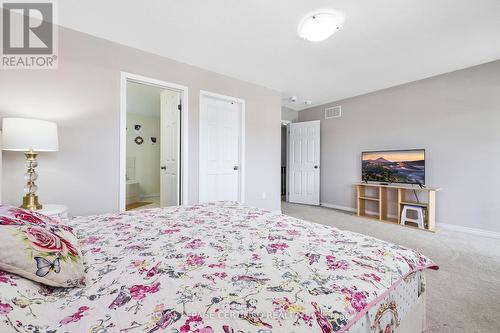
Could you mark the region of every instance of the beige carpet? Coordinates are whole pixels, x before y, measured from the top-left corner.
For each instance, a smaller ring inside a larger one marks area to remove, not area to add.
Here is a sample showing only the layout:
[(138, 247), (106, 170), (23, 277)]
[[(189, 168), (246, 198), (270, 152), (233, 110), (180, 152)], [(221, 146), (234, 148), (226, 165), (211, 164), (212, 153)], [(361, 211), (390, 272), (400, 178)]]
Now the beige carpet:
[(427, 270), (427, 332), (459, 333), (464, 332), (500, 332), (500, 240), (444, 230), (435, 233), (431, 233), (360, 218), (351, 214), (326, 208), (302, 205), (283, 203), (282, 208), (284, 214), (310, 221), (334, 226), (343, 229), (361, 233), (416, 249), (434, 260), (441, 268), (437, 271)]

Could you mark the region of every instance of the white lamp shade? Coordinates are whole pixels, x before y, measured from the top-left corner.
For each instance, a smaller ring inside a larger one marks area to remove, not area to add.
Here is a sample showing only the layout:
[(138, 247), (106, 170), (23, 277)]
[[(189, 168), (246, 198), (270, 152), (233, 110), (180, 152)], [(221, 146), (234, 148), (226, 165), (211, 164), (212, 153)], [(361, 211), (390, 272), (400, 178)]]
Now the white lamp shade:
[(16, 151), (27, 151), (32, 150), (36, 152), (45, 152), (58, 151), (58, 137), (57, 124), (53, 122), (40, 120), (20, 118), (3, 118), (2, 134), (3, 150)]

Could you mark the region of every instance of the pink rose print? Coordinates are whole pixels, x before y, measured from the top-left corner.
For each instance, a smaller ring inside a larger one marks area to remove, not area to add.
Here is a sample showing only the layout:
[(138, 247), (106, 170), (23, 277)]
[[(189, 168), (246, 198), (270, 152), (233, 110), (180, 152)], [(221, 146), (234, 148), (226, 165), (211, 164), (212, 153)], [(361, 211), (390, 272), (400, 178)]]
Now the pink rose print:
[(171, 229), (166, 229), (161, 231), (162, 234), (172, 234), (180, 232), (180, 229), (178, 228), (175, 228)]
[(5, 304), (0, 302), (0, 314), (3, 315), (7, 315), (9, 313), (13, 310), (13, 307), (9, 304)]
[(60, 323), (62, 325), (68, 324), (74, 322), (78, 322), (82, 317), (83, 319), (84, 312), (90, 309), (90, 308), (86, 306), (83, 306), (79, 308), (77, 312), (61, 320)]
[(196, 249), (197, 249), (203, 246), (205, 244), (200, 240), (202, 239), (195, 239), (185, 245), (185, 248)]
[(45, 222), (41, 219), (37, 217), (30, 213), (20, 209), (11, 209), (10, 211), (15, 218), (26, 222), (31, 224), (40, 225), (45, 225)]
[(72, 234), (74, 234), (74, 232), (73, 228), (65, 225), (63, 225), (62, 228), (63, 230)]
[(204, 257), (199, 255), (193, 254), (189, 254), (187, 259), (186, 264), (190, 266), (200, 266), (204, 265), (205, 261)]
[(10, 217), (0, 216), (0, 225), (21, 225), (25, 224), (21, 221), (14, 219), (8, 218)]
[(346, 297), (347, 301), (349, 301), (352, 307), (358, 312), (362, 311), (367, 305), (366, 299), (368, 295), (367, 292), (364, 292), (354, 291), (347, 288), (343, 288), (341, 291)]
[(70, 254), (74, 256), (79, 256), (78, 252), (77, 251), (73, 245), (68, 241), (65, 239), (61, 237), (60, 238), (61, 242), (63, 242), (65, 247), (65, 249)]
[(283, 252), (285, 249), (289, 247), (286, 243), (271, 243), (273, 244), (269, 244), (267, 248), (268, 253), (276, 253), (279, 251)]
[(326, 258), (328, 267), (333, 270), (339, 269), (343, 270), (347, 270), (350, 266), (349, 262), (345, 260), (339, 260), (337, 261), (335, 257), (330, 255), (327, 255)]
[(160, 282), (157, 282), (150, 286), (142, 285), (134, 285), (129, 288), (129, 291), (131, 295), (132, 299), (139, 300), (144, 299), (148, 293), (155, 293), (159, 291), (160, 289)]
[(58, 236), (41, 227), (35, 226), (28, 226), (23, 229), (23, 231), (30, 242), (31, 247), (35, 250), (41, 252), (49, 252), (47, 253), (61, 252), (65, 249), (65, 245)]
[(257, 261), (261, 260), (261, 256), (259, 254), (255, 253), (253, 253), (251, 259), (253, 261)]
[(99, 239), (99, 237), (95, 236), (91, 236), (87, 237), (88, 238), (82, 240), (81, 243), (84, 244), (95, 244)]
[(366, 293), (360, 292), (356, 292), (352, 295), (351, 304), (356, 310), (358, 312), (362, 311), (367, 305), (366, 300)]
[(359, 277), (362, 280), (369, 282), (380, 282), (381, 280), (381, 278), (377, 275), (373, 273), (364, 273), (363, 275)]
[(12, 280), (10, 276), (6, 273), (2, 271), (0, 271), (0, 283), (7, 283), (11, 285), (12, 286), (16, 286), (17, 284)]
[(300, 231), (294, 230), (287, 230), (288, 235), (295, 236), (299, 236), (301, 235)]
[(158, 263), (150, 269), (147, 273), (146, 275), (146, 279), (148, 279), (154, 277), (158, 272), (159, 264), (161, 263)]
[(191, 332), (196, 333), (214, 333), (213, 329), (209, 326), (205, 326), (201, 316), (197, 315), (195, 316), (189, 316), (187, 320), (186, 319), (185, 324), (180, 327), (180, 332), (183, 333), (187, 333)]

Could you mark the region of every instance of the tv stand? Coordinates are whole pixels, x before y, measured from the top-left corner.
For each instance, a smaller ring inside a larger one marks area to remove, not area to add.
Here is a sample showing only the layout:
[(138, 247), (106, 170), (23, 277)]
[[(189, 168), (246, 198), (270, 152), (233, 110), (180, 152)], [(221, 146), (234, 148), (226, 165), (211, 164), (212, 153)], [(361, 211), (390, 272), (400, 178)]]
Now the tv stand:
[(365, 217), (384, 222), (399, 224), (401, 220), (401, 213), (404, 205), (410, 205), (422, 207), (426, 210), (426, 217), (424, 223), (425, 228), (420, 230), (435, 232), (436, 193), (442, 189), (431, 187), (424, 187), (420, 184), (419, 188), (402, 184), (356, 183), (357, 201), (357, 215), (361, 217)]

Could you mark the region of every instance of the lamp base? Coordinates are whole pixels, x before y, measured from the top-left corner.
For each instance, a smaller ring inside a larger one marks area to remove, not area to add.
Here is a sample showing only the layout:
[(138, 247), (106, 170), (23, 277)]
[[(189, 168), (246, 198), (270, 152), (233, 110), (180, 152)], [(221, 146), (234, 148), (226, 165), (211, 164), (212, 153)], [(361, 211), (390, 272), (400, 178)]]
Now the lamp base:
[(20, 208), (25, 209), (32, 211), (42, 209), (43, 206), (39, 203), (37, 195), (31, 195), (29, 194), (23, 197), (23, 203), (20, 207)]

